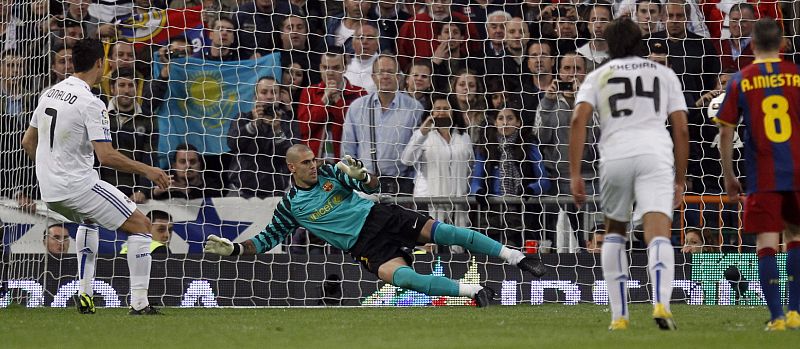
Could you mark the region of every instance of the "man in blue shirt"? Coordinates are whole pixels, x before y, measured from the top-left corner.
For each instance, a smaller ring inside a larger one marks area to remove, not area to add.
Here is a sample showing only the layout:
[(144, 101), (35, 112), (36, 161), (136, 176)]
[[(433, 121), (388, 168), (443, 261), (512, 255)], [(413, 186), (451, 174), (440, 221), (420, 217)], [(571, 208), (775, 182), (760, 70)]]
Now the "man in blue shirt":
[(495, 293), (492, 289), (478, 285), (462, 284), (441, 276), (419, 274), (409, 267), (414, 261), (407, 251), (419, 243), (432, 242), (445, 245), (459, 245), (472, 252), (498, 257), (540, 278), (546, 271), (540, 259), (506, 247), (479, 232), (436, 221), (430, 217), (393, 204), (374, 203), (357, 195), (356, 190), (368, 193), (378, 192), (379, 186), (378, 177), (369, 174), (360, 161), (347, 156), (335, 166), (327, 164), (318, 167), (314, 153), (305, 145), (299, 144), (291, 147), (286, 156), (288, 166), (295, 184), (275, 209), (271, 223), (256, 236), (242, 243), (233, 243), (227, 239), (210, 235), (205, 247), (205, 252), (223, 255), (251, 255), (269, 251), (300, 226), (333, 246), (348, 252), (368, 270), (387, 283), (433, 296), (463, 296), (473, 298), (479, 307), (487, 306)]
[(409, 95), (398, 91), (398, 68), (396, 58), (390, 55), (380, 54), (373, 64), (372, 75), (377, 91), (366, 95), (356, 100), (351, 104), (344, 121), (341, 154), (349, 154), (364, 161), (368, 171), (380, 175), (382, 192), (411, 194), (413, 190), (413, 168), (402, 163), (400, 159), (406, 145), (410, 141), (413, 130), (419, 125), (424, 109), (418, 101)]

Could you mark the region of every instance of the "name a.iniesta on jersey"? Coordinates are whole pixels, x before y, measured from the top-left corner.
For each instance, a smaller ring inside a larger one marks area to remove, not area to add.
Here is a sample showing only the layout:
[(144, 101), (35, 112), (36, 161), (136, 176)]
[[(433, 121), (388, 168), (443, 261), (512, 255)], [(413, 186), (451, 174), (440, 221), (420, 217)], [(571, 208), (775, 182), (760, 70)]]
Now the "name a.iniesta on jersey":
[(760, 75), (741, 80), (741, 88), (742, 92), (747, 92), (753, 89), (774, 88), (787, 86), (788, 87), (800, 87), (800, 74), (782, 73), (764, 76), (766, 75)]
[(69, 104), (74, 104), (78, 97), (68, 92), (52, 88), (46, 93), (45, 97), (60, 100), (68, 103)]

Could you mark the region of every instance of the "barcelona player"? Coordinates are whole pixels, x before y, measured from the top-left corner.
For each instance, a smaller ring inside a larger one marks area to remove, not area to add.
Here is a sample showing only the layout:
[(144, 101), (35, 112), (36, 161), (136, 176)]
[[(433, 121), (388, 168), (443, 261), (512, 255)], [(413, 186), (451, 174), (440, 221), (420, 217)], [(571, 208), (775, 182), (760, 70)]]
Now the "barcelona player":
[(204, 252), (227, 256), (263, 254), (279, 244), (299, 227), (303, 227), (313, 234), (335, 247), (348, 252), (368, 270), (386, 282), (401, 288), (417, 291), (432, 296), (459, 296), (472, 298), (478, 307), (488, 306), (495, 296), (494, 290), (478, 285), (462, 283), (441, 276), (417, 274), (411, 267), (414, 258), (407, 252), (418, 243), (434, 242), (438, 244), (463, 246), (468, 251), (501, 258), (508, 263), (539, 277), (545, 274), (546, 268), (538, 256), (525, 256), (521, 251), (511, 249), (476, 231), (438, 221), (420, 213), (393, 204), (375, 203), (356, 194), (356, 190), (369, 194), (379, 192), (379, 182), (376, 176), (368, 173), (361, 162), (347, 155), (337, 165), (319, 164), (313, 151), (305, 145), (298, 144), (288, 148), (286, 160), (294, 182), (292, 187), (275, 209), (271, 223), (254, 238), (238, 243), (210, 234)]
[[(744, 203), (744, 232), (757, 234), (757, 247), (760, 284), (771, 315), (766, 330), (771, 331), (800, 328), (800, 316), (798, 312), (800, 304), (800, 68), (794, 64), (782, 61), (779, 56), (783, 41), (781, 28), (774, 19), (766, 18), (756, 21), (752, 36), (756, 60), (733, 77), (727, 87), (726, 96), (716, 120), (720, 130), (720, 150), (723, 168), (725, 188), (729, 197), (735, 199), (743, 189), (734, 174), (732, 159), (732, 142), (735, 124), (741, 119), (747, 132), (744, 136), (747, 182), (747, 197)], [(788, 254), (786, 262), (786, 270), (788, 277), (788, 313), (784, 315), (780, 292), (779, 277), (776, 256), (782, 230), (786, 233)]]

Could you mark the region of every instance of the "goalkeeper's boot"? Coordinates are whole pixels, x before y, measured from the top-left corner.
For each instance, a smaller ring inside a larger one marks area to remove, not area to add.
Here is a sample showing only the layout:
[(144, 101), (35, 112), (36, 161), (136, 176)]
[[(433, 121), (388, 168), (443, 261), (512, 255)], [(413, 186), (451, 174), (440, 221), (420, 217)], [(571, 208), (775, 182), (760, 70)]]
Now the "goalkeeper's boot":
[(677, 327), (675, 323), (671, 312), (667, 311), (665, 306), (660, 303), (656, 303), (653, 312), (653, 317), (658, 326), (662, 330), (677, 330)]
[(131, 307), (129, 311), (129, 315), (164, 315), (158, 309), (150, 305), (149, 305), (144, 308), (140, 310), (136, 310)]
[(533, 255), (535, 256), (525, 256), (522, 260), (518, 262), (517, 266), (522, 270), (531, 273), (534, 277), (539, 277), (543, 276), (546, 272), (546, 268), (542, 261), (540, 257)]
[(786, 322), (785, 318), (778, 318), (778, 319), (767, 322), (765, 329), (765, 331), (785, 331), (787, 326), (786, 327)]
[(786, 314), (786, 318), (785, 322), (787, 329), (790, 329), (795, 330), (800, 329), (800, 313), (797, 312), (799, 311), (790, 311)]
[(84, 314), (95, 314), (96, 310), (94, 302), (93, 297), (88, 295), (85, 293), (81, 293), (76, 297), (75, 302), (79, 313)]
[(620, 319), (613, 320), (610, 325), (608, 329), (610, 331), (627, 330), (629, 325), (629, 320), (625, 318), (618, 318)]
[(473, 298), (477, 306), (477, 307), (481, 308), (489, 306), (490, 302), (494, 299), (495, 295), (495, 291), (488, 287), (484, 286), (482, 289), (477, 292)]

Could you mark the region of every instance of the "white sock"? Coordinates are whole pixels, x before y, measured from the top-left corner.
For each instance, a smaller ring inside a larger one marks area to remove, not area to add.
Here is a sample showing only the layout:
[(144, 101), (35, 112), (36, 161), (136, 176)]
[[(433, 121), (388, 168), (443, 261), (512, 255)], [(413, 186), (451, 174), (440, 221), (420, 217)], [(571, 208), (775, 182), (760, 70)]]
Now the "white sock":
[(76, 249), (78, 264), (79, 292), (84, 293), (93, 297), (93, 291), (92, 282), (95, 276), (95, 272), (97, 253), (99, 246), (99, 239), (97, 226), (80, 224), (77, 231), (76, 238)]
[(616, 320), (620, 318), (628, 319), (627, 296), (628, 266), (628, 260), (626, 252), (626, 240), (623, 236), (616, 234), (607, 234), (604, 239), (601, 251), (602, 268), (604, 277), (607, 284), (610, 304), (612, 312), (612, 320)]
[(127, 259), (130, 275), (130, 281), (131, 297), (130, 304), (133, 309), (140, 310), (149, 305), (147, 295), (147, 291), (149, 284), (151, 264), (150, 246), (152, 239), (150, 235), (142, 234), (133, 234), (128, 237), (127, 243), (128, 247)]
[(525, 255), (520, 250), (510, 249), (505, 246), (502, 246), (499, 255), (500, 259), (501, 258), (511, 265), (516, 266), (521, 260), (525, 258)]
[(648, 246), (648, 267), (650, 279), (652, 283), (654, 298), (654, 303), (662, 303), (667, 311), (670, 311), (670, 303), (673, 289), (672, 284), (674, 277), (674, 251), (671, 243), (668, 238), (659, 236), (652, 239)]
[(481, 290), (483, 287), (479, 285), (473, 284), (467, 284), (459, 283), (459, 296), (461, 296), (473, 298), (477, 292)]

